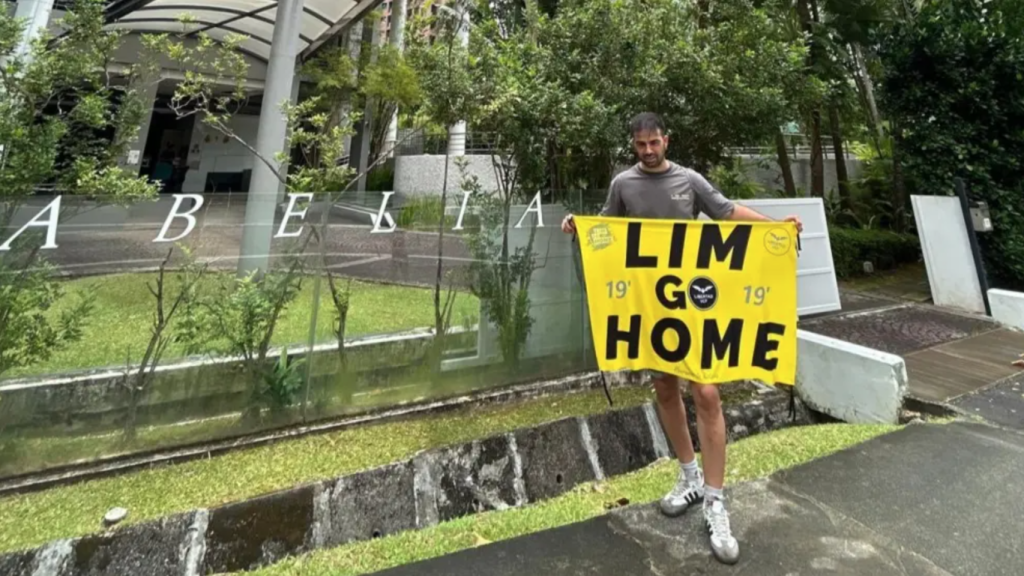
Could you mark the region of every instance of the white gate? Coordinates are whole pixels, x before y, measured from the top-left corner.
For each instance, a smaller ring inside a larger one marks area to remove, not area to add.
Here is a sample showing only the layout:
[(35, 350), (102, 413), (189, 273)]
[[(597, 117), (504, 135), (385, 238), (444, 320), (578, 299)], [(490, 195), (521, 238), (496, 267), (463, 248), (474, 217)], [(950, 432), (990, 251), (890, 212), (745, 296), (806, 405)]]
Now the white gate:
[[(801, 248), (798, 261), (798, 315), (805, 316), (841, 310), (841, 305), (824, 208), (823, 200), (819, 198), (785, 198), (783, 199), (762, 199), (738, 200), (737, 203), (751, 208), (771, 218), (780, 219), (790, 215), (797, 215), (801, 220), (805, 229), (800, 236)], [(700, 219), (708, 219), (703, 214)]]
[(933, 304), (982, 314), (986, 313), (984, 301), (959, 198), (955, 196), (923, 196), (913, 195), (911, 199), (932, 296)]

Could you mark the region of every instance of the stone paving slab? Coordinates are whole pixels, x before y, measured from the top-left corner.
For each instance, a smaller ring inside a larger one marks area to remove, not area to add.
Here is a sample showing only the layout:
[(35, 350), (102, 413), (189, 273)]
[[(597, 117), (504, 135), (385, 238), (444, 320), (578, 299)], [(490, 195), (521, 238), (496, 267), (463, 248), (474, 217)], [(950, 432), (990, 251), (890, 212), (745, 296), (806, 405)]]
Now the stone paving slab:
[(992, 422), (1024, 431), (1024, 370), (1016, 375), (990, 387), (971, 394), (964, 395), (954, 400), (951, 404), (956, 407), (966, 412), (980, 416)]
[(382, 576), (459, 576), (608, 575), (660, 575), (675, 574), (775, 576), (828, 573), (837, 575), (898, 574), (937, 576), (948, 574), (924, 559), (897, 546), (868, 529), (792, 491), (776, 481), (764, 480), (735, 488), (732, 502), (734, 531), (745, 546), (740, 564), (730, 567), (719, 564), (709, 555), (705, 531), (696, 512), (677, 519), (667, 519), (652, 505), (633, 507), (591, 520), (417, 564), (407, 565), (378, 574)]
[(982, 576), (1024, 573), (1024, 533), (1016, 528), (1024, 517), (1024, 482), (1020, 482), (1024, 464), (1024, 434), (975, 423), (956, 423), (945, 425), (916, 425), (777, 475), (782, 482), (928, 558), (950, 572), (962, 576)]
[(1016, 528), (1024, 514), (1024, 483), (1019, 481), (1024, 465), (1024, 434), (974, 423), (958, 423), (943, 425), (915, 425), (763, 480), (737, 486), (729, 491), (734, 530), (743, 545), (743, 556), (737, 567), (720, 566), (710, 556), (698, 514), (690, 513), (679, 519), (666, 519), (650, 504), (623, 509), (595, 519), (382, 572), (389, 576), (461, 575), (523, 576), (541, 574), (612, 576), (616, 575), (677, 574), (778, 576), (828, 574), (999, 576), (1024, 573), (1024, 534)]

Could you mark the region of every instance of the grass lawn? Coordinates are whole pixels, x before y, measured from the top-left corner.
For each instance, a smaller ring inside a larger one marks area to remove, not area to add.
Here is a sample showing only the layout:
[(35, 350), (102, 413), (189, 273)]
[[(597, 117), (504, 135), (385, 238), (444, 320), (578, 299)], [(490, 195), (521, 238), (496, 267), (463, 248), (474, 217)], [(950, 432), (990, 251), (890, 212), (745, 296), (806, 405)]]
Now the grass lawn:
[[(489, 542), (507, 539), (588, 519), (606, 513), (605, 505), (624, 498), (633, 503), (653, 501), (660, 497), (675, 480), (679, 468), (674, 462), (663, 461), (645, 469), (598, 484), (585, 484), (562, 496), (522, 508), (469, 516), (420, 531), (406, 532), (388, 537), (315, 552), (284, 561), (256, 572), (260, 576), (335, 576), (363, 574), (459, 551)], [(897, 426), (831, 424), (790, 428), (752, 437), (728, 446), (728, 482), (735, 483), (761, 477), (857, 444), (879, 435), (896, 430)]]
[[(91, 290), (95, 295), (95, 306), (80, 340), (57, 352), (47, 361), (9, 372), (6, 377), (49, 374), (72, 370), (124, 366), (128, 353), (137, 362), (148, 342), (156, 303), (147, 285), (156, 281), (156, 273), (136, 273), (99, 276), (71, 280), (66, 283), (67, 295), (60, 303), (66, 306), (75, 301), (75, 294)], [(347, 328), (347, 334), (352, 337), (395, 332), (434, 325), (433, 289), (359, 282), (353, 281)], [(308, 341), (314, 301), (314, 279), (310, 278), (303, 283), (301, 293), (285, 312), (278, 325), (273, 338), (274, 345), (305, 345)], [(317, 342), (331, 341), (334, 311), (329, 292), (325, 283), (321, 288), (320, 306), (317, 318)], [(461, 326), (467, 317), (474, 322), (479, 316), (479, 301), (469, 293), (458, 293), (452, 322)], [(223, 273), (210, 275), (204, 282), (204, 288), (213, 286), (229, 277)], [(182, 354), (172, 345), (165, 356), (165, 361)]]
[[(408, 458), (420, 450), (468, 441), (571, 416), (594, 414), (608, 409), (603, 391), (599, 390), (465, 410), (403, 421), (356, 427), (332, 433), (320, 434), (214, 457), (56, 488), (45, 491), (0, 499), (0, 552), (32, 547), (54, 539), (83, 535), (98, 530), (104, 513), (117, 505), (129, 509), (128, 524), (180, 512), (241, 500), (299, 484), (338, 476)], [(647, 388), (623, 388), (613, 392), (617, 408), (638, 405), (652, 398)]]

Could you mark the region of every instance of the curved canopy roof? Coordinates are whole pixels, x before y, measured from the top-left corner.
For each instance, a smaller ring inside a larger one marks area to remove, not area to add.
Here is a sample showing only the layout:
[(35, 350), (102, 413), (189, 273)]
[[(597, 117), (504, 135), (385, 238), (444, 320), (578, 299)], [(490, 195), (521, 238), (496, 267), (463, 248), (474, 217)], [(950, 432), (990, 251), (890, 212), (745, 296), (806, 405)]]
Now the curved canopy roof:
[[(252, 57), (265, 61), (269, 58), (278, 4), (277, 0), (205, 0), (201, 3), (197, 0), (113, 0), (107, 7), (107, 20), (110, 28), (141, 32), (179, 32), (183, 30), (179, 19), (182, 14), (190, 14), (198, 28), (196, 32), (204, 32), (216, 40), (222, 40), (230, 34), (241, 34), (249, 38), (241, 44), (241, 49)], [(305, 0), (300, 30), (299, 52), (302, 57), (306, 57), (339, 32), (374, 8), (381, 0)]]

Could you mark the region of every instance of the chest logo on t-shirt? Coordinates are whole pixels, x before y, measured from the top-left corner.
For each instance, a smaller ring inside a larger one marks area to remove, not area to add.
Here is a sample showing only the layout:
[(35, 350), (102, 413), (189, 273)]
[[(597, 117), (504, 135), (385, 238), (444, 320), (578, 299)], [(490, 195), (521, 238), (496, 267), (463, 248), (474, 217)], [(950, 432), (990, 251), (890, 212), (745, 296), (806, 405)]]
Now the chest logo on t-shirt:
[(683, 191), (677, 191), (672, 193), (671, 194), (671, 199), (677, 201), (690, 201), (690, 193)]

